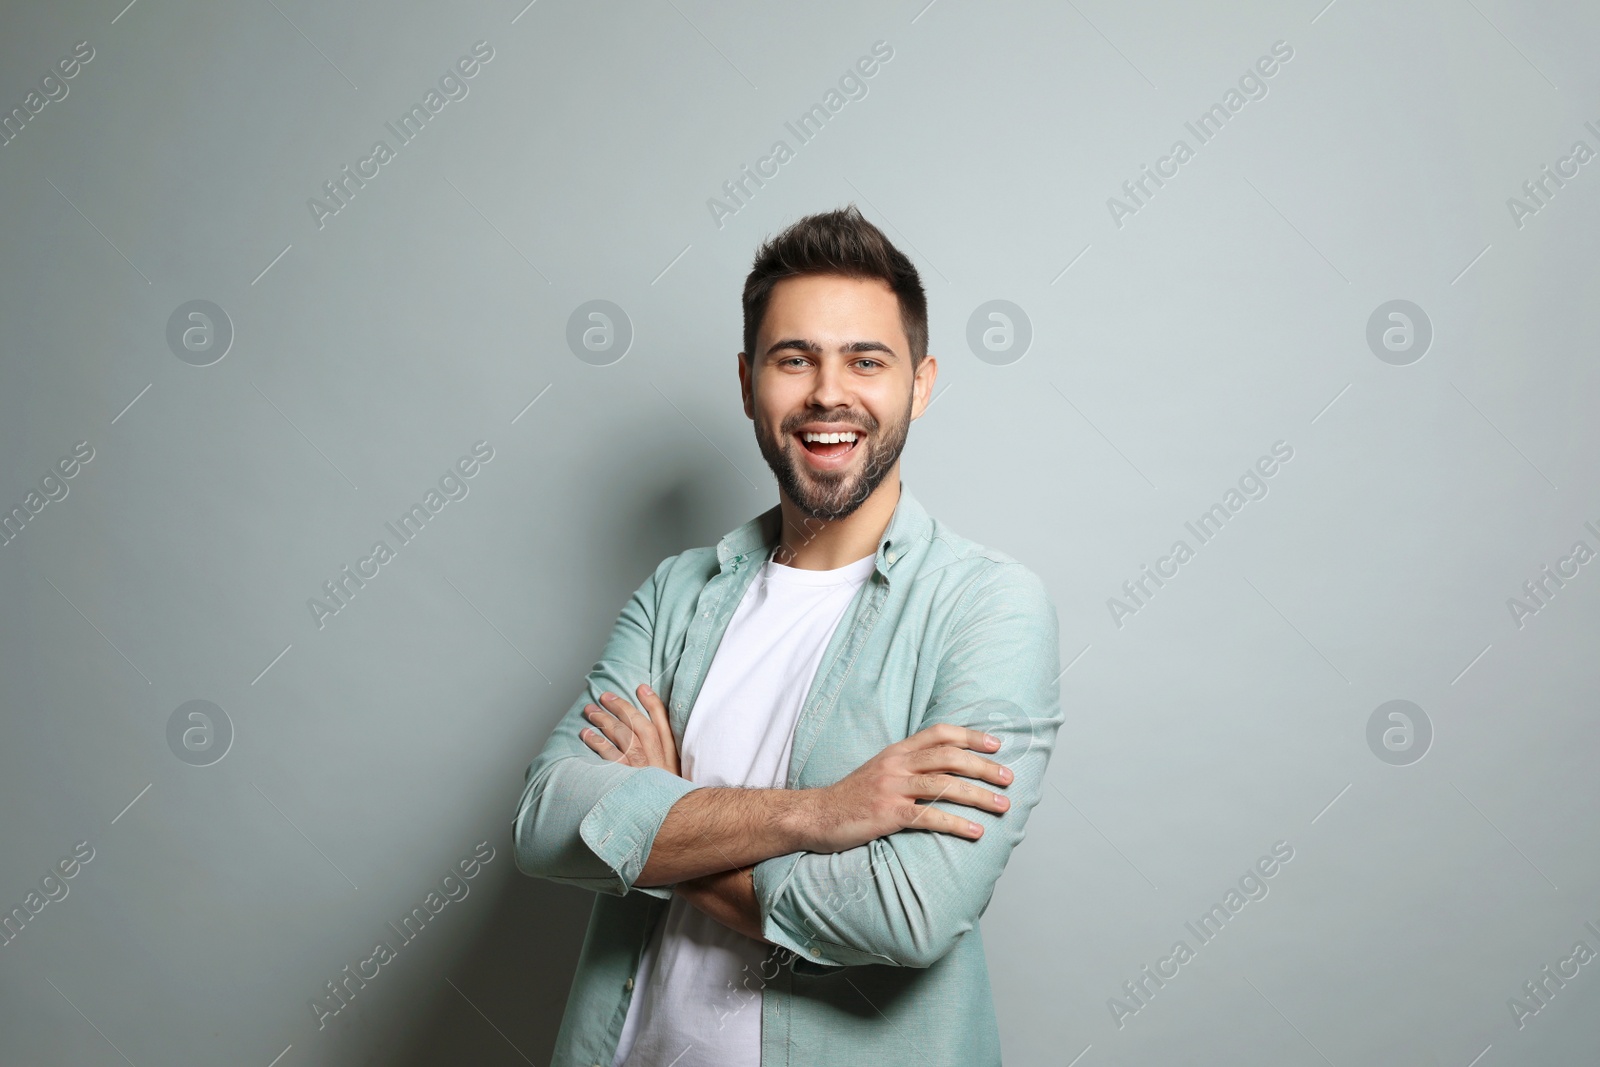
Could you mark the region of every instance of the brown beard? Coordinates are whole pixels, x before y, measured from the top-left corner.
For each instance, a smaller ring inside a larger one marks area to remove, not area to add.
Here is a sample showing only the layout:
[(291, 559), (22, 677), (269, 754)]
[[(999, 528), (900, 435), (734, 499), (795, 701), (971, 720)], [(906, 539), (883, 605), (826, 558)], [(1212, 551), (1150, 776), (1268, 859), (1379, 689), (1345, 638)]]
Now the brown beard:
[[(881, 439), (878, 435), (881, 425), (869, 417), (840, 419), (861, 426), (867, 431), (855, 447), (868, 449), (859, 471), (801, 473), (799, 466), (803, 461), (793, 456), (792, 449), (805, 447), (795, 442), (794, 429), (786, 428), (780, 437), (765, 432), (761, 421), (756, 424), (756, 437), (759, 448), (784, 493), (805, 516), (826, 522), (842, 520), (856, 511), (880, 485), (903, 451), (909, 428), (912, 397), (908, 396), (907, 406), (901, 419), (888, 427)], [(796, 427), (818, 421), (814, 416), (800, 415), (785, 422)]]

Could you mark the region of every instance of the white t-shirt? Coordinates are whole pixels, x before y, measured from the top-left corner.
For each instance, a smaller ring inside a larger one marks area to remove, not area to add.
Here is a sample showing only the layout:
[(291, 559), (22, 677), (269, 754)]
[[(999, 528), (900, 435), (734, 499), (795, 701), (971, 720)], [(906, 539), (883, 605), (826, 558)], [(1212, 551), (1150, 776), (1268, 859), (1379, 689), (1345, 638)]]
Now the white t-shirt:
[[(679, 753), (682, 776), (701, 786), (785, 787), (795, 724), (826, 647), (855, 594), (874, 569), (875, 554), (841, 568), (824, 571), (796, 569), (767, 560), (748, 587), (719, 644), (687, 724)], [(613, 1067), (758, 1067), (761, 1057), (761, 963), (769, 946), (725, 926), (675, 895), (644, 951)]]

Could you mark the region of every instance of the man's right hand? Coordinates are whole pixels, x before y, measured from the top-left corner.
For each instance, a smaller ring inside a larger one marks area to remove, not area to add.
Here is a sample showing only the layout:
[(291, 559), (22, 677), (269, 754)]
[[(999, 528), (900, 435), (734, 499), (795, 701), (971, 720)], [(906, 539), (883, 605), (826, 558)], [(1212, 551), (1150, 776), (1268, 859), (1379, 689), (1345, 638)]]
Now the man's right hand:
[(1014, 779), (1009, 768), (969, 750), (993, 751), (999, 744), (986, 741), (987, 734), (953, 724), (935, 724), (889, 746), (846, 777), (829, 786), (802, 791), (808, 803), (807, 851), (823, 853), (840, 852), (907, 828), (950, 833), (974, 840), (982, 835), (981, 827), (958, 815), (916, 802), (920, 799), (946, 801), (1003, 814), (1010, 802), (969, 778), (1005, 787)]

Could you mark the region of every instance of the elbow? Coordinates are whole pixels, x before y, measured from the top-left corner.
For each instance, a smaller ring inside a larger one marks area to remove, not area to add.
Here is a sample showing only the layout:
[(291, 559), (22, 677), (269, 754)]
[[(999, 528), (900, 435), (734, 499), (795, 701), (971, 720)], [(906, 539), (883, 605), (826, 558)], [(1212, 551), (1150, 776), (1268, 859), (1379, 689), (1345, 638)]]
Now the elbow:
[(558, 873), (554, 864), (554, 857), (549, 848), (543, 847), (535, 830), (537, 797), (525, 801), (518, 809), (513, 826), (513, 851), (515, 868), (524, 875), (539, 878), (550, 878)]
[[(768, 929), (781, 937), (805, 964), (843, 966), (869, 964), (926, 969), (944, 959), (975, 924), (981, 912), (965, 894), (948, 892), (948, 886), (919, 885), (895, 859), (892, 844), (879, 841), (868, 846), (875, 856), (873, 877), (838, 879), (833, 857), (805, 856), (793, 864), (814, 866), (795, 881), (781, 866), (767, 870), (757, 865), (758, 899), (764, 890), (771, 895), (766, 907)], [(770, 889), (775, 881), (781, 889)]]
[(840, 957), (857, 956), (856, 962), (882, 963), (900, 967), (926, 969), (937, 963), (952, 951), (971, 924), (957, 917), (920, 911), (913, 914), (905, 913), (883, 924), (891, 933), (885, 938), (869, 937), (861, 944), (853, 947), (853, 954), (839, 953)]
[(596, 877), (593, 859), (571, 854), (560, 847), (560, 843), (536, 833), (533, 821), (520, 814), (513, 828), (513, 850), (515, 867), (523, 875), (602, 894), (621, 896), (625, 891), (619, 880), (608, 871), (605, 876)]
[(895, 945), (889, 947), (901, 966), (923, 969), (931, 967), (947, 956), (959, 943), (964, 935), (975, 925), (976, 918), (956, 909), (922, 909), (913, 916), (908, 916), (902, 927), (904, 932)]
[(955, 947), (960, 935), (948, 936), (943, 930), (934, 935), (921, 938), (902, 948), (905, 954), (899, 961), (901, 966), (920, 969), (927, 969), (940, 961)]
[(529, 824), (530, 820), (526, 811), (519, 810), (513, 826), (513, 851), (515, 868), (522, 874), (532, 877), (547, 877), (551, 873), (548, 862), (549, 858), (538, 846)]
[(893, 958), (899, 966), (927, 969), (946, 957), (957, 945), (965, 933), (975, 925), (976, 920), (958, 900), (925, 899), (918, 901), (902, 899), (884, 918), (883, 928), (890, 932), (889, 943), (874, 947)]
[[(564, 769), (572, 765), (570, 758), (544, 763), (543, 758), (531, 768), (514, 817), (512, 838), (515, 869), (524, 875), (607, 895), (623, 896), (630, 890), (619, 872), (592, 849), (583, 834), (582, 827), (586, 814), (583, 803), (574, 803)], [(654, 890), (659, 895), (671, 890)]]
[(548, 877), (550, 873), (548, 850), (541, 848), (536, 830), (544, 786), (549, 774), (542, 756), (528, 768), (525, 784), (516, 808), (513, 823), (513, 855), (515, 868), (522, 874), (533, 877)]
[(948, 948), (940, 950), (930, 951), (924, 951), (910, 957), (904, 962), (904, 966), (924, 970), (934, 965), (947, 953)]
[(555, 813), (547, 809), (546, 791), (551, 779), (549, 766), (536, 762), (529, 772), (527, 782), (515, 813), (512, 836), (514, 863), (517, 870), (526, 876), (561, 882), (577, 871), (569, 849), (564, 849), (557, 825), (553, 820)]
[(918, 969), (927, 969), (943, 959), (954, 947), (957, 938), (912, 939), (883, 942), (866, 942), (854, 945), (841, 945), (818, 939), (812, 942), (814, 959), (796, 952), (797, 966), (809, 974), (830, 973), (835, 968), (851, 966), (876, 965)]

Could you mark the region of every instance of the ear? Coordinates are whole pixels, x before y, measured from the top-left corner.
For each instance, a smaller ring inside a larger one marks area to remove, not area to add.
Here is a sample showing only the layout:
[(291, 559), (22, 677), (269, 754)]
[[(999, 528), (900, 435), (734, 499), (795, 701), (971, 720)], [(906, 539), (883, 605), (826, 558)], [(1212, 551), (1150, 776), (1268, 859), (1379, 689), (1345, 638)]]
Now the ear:
[(912, 418), (914, 420), (920, 417), (927, 407), (931, 399), (937, 375), (937, 358), (931, 354), (926, 354), (914, 374)]
[(737, 357), (741, 393), (745, 415), (754, 421), (753, 390), (753, 376), (746, 353), (740, 352)]

